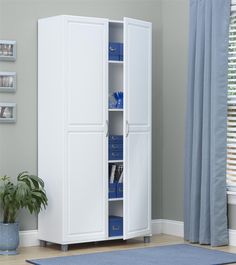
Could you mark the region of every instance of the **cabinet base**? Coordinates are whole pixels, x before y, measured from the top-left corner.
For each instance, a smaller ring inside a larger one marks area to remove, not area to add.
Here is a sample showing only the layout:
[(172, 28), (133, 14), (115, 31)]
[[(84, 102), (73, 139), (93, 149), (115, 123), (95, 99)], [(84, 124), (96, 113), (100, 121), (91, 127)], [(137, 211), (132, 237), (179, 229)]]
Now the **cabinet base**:
[(151, 236), (144, 236), (144, 243), (150, 243), (151, 241)]
[(65, 245), (61, 245), (61, 251), (66, 252), (68, 251), (68, 245), (67, 244)]
[(40, 240), (40, 246), (42, 247), (46, 247), (47, 246), (47, 242), (43, 240)]

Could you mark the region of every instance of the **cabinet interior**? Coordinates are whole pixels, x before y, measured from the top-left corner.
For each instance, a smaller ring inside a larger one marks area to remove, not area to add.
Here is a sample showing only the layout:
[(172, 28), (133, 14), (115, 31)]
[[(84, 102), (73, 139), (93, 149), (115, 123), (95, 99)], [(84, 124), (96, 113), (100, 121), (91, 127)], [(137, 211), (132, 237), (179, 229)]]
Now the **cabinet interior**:
[(109, 42), (118, 42), (123, 43), (123, 23), (121, 22), (109, 22)]
[(123, 217), (123, 201), (121, 200), (119, 201), (111, 201), (109, 205), (109, 215), (119, 216)]
[(123, 133), (123, 112), (121, 111), (110, 111), (109, 116), (109, 131), (110, 135), (122, 135)]
[[(116, 63), (109, 63), (109, 98), (114, 94), (112, 93), (119, 91), (123, 91), (123, 62)], [(123, 109), (119, 110), (109, 110), (109, 135), (123, 135)], [(109, 22), (109, 42), (114, 42), (123, 43), (123, 23), (117, 22)], [(119, 198), (118, 200), (109, 200), (109, 207), (108, 211), (109, 215), (123, 217), (123, 198)], [(123, 160), (119, 163), (114, 163), (117, 165), (123, 165)], [(109, 181), (109, 175), (108, 177), (108, 183)]]
[(115, 64), (117, 63), (111, 64), (113, 63), (109, 64), (109, 94), (111, 94), (116, 91), (123, 91), (123, 65), (122, 63), (118, 64), (120, 63)]

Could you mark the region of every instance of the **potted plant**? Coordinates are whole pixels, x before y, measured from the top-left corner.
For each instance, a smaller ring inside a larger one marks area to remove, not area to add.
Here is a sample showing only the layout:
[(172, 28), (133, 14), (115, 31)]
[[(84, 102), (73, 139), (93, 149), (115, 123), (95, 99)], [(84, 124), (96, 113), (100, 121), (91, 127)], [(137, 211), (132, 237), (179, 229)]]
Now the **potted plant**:
[(44, 189), (44, 183), (42, 179), (35, 175), (31, 175), (26, 171), (20, 173), (17, 177), (16, 183), (11, 181), (10, 177), (6, 176), (0, 177), (0, 205), (3, 211), (3, 222), (0, 222), (0, 254), (10, 255), (17, 254), (17, 250), (19, 243), (19, 225), (16, 221), (17, 214), (20, 209), (25, 208), (29, 210), (31, 214), (34, 213), (38, 213), (43, 207), (46, 208), (47, 204), (47, 198), (46, 193)]

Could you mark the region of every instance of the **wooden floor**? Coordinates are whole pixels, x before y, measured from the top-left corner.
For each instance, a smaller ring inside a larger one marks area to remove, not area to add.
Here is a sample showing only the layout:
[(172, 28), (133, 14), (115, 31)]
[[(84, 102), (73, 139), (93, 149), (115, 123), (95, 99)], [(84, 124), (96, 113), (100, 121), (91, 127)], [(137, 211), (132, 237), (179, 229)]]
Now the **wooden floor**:
[[(45, 247), (47, 248), (41, 247), (34, 247), (20, 248), (20, 255), (10, 256), (0, 256), (0, 265), (23, 265), (30, 264), (25, 262), (26, 259), (43, 258), (72, 255), (100, 252), (116, 250), (129, 249), (143, 247), (161, 246), (162, 245), (175, 244), (184, 243), (183, 239), (178, 237), (171, 236), (165, 235), (157, 235), (152, 237), (151, 243), (144, 244), (142, 237), (134, 240), (122, 241), (114, 241), (94, 243), (74, 245), (70, 246), (69, 251), (63, 253), (58, 245), (52, 245)], [(236, 253), (236, 247), (220, 247), (215, 249), (229, 252)]]

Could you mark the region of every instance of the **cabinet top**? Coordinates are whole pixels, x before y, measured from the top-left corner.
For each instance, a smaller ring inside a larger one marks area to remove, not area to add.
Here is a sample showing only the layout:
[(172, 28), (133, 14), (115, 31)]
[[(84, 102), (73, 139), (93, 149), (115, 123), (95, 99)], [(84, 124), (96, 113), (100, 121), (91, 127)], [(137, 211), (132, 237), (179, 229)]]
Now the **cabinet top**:
[[(103, 20), (105, 22), (107, 22), (113, 24), (124, 24), (125, 17), (121, 20), (115, 20), (106, 18), (92, 17), (81, 16), (67, 15), (57, 15), (59, 16), (54, 16), (42, 18), (38, 20), (38, 22), (43, 21), (57, 21), (62, 19), (69, 20), (73, 20), (84, 19), (96, 21), (97, 20), (101, 22)], [(138, 21), (137, 19), (134, 20)], [(150, 23), (149, 21), (148, 23)]]
[(111, 23), (123, 23), (123, 20), (111, 20), (106, 18), (96, 17), (79, 16), (71, 15), (56, 15), (58, 16), (53, 16), (42, 18), (41, 17), (38, 21), (44, 20), (48, 20), (63, 19), (77, 19), (81, 18), (86, 19), (102, 19), (106, 20)]

